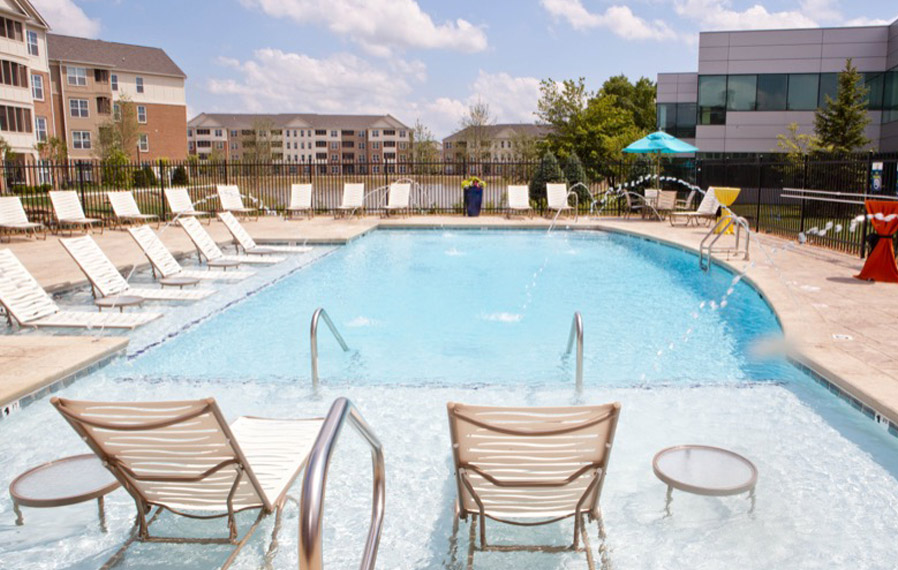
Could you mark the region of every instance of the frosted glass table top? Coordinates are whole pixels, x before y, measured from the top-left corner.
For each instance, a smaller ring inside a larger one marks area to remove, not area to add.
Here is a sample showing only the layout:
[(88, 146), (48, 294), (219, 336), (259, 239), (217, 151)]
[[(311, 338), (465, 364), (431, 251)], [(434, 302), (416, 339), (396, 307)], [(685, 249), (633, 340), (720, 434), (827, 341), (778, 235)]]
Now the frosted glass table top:
[(653, 463), (654, 472), (660, 479), (671, 487), (696, 494), (721, 496), (737, 494), (752, 490), (756, 484), (758, 471), (752, 462), (738, 454), (724, 449), (709, 446), (695, 445), (683, 445), (665, 449), (656, 454)]
[(100, 497), (117, 488), (119, 483), (94, 454), (87, 454), (60, 459), (38, 466), (17, 477), (10, 486), (10, 492), (15, 502), (24, 506), (45, 507), (68, 505)]

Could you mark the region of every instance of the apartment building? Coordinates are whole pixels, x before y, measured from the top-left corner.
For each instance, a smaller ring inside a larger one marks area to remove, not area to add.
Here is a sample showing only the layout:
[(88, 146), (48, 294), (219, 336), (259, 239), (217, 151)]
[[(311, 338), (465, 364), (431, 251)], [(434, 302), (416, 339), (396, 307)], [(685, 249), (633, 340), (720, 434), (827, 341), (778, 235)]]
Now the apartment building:
[(898, 19), (890, 25), (854, 27), (753, 31), (704, 32), (699, 35), (698, 73), (662, 73), (658, 75), (657, 106), (658, 127), (697, 146), (705, 156), (742, 155), (776, 152), (778, 134), (785, 134), (789, 123), (797, 123), (801, 133), (814, 133), (814, 111), (825, 103), (825, 96), (835, 97), (839, 72), (849, 57), (861, 73), (868, 90), (868, 110), (871, 120), (865, 135), (872, 141), (872, 149), (882, 152), (898, 152), (898, 24)]
[(187, 76), (162, 49), (157, 48), (52, 34), (47, 34), (50, 86), (55, 133), (66, 142), (70, 159), (92, 159), (97, 157), (97, 145), (101, 126), (120, 118), (122, 100), (126, 99), (133, 103), (137, 118), (137, 140), (133, 149), (125, 149), (135, 161), (164, 159), (181, 160), (187, 156), (187, 142), (184, 136), (187, 120), (185, 84)]
[(189, 121), (187, 129), (188, 150), (201, 160), (222, 159), (238, 161), (258, 159), (257, 146), (266, 146), (265, 159), (287, 163), (304, 163), (303, 168), (307, 171), (313, 168), (320, 174), (357, 173), (405, 173), (412, 156), (413, 130), (391, 115), (254, 114), (229, 114), (203, 113)]
[(47, 138), (52, 120), (52, 107), (47, 89), (49, 69), (46, 58), (46, 37), (49, 26), (28, 0), (3, 0), (0, 4), (0, 135), (13, 154), (31, 156), (35, 154), (35, 142)]
[[(542, 140), (552, 131), (552, 127), (547, 125), (527, 124), (497, 124), (480, 127), (469, 127), (461, 130), (443, 139), (442, 144), (442, 154), (444, 162), (455, 162), (463, 160), (472, 160), (498, 162), (508, 162), (522, 159), (523, 145), (532, 144)], [(480, 146), (480, 152), (470, 146), (476, 145)]]

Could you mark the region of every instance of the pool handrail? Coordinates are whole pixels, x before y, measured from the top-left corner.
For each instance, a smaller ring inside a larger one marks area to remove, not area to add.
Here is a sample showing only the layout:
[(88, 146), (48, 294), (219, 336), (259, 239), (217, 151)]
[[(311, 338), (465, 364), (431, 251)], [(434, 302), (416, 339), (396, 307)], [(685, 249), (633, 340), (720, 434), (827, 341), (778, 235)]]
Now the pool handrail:
[(313, 386), (317, 388), (319, 383), (318, 366), (318, 323), (320, 318), (323, 318), (328, 327), (340, 345), (344, 352), (348, 352), (350, 350), (347, 344), (329, 316), (323, 307), (319, 307), (314, 312), (311, 320), (310, 333), (311, 355), (311, 365)]
[(583, 389), (583, 363), (584, 341), (584, 332), (581, 312), (577, 311), (573, 316), (570, 332), (565, 353), (566, 355), (571, 353), (575, 337), (577, 342), (576, 379), (576, 386), (578, 391)]
[(344, 424), (349, 422), (370, 446), (372, 455), (373, 483), (372, 511), (368, 534), (359, 570), (374, 570), (383, 521), (385, 500), (385, 468), (382, 444), (356, 408), (346, 397), (339, 397), (333, 403), (310, 453), (302, 484), (298, 547), (299, 555), (299, 569), (304, 570), (323, 570), (323, 560), (322, 521), (325, 491), (330, 460)]
[[(737, 215), (728, 208), (724, 206), (724, 213), (711, 227), (700, 243), (699, 255), (699, 266), (702, 271), (709, 272), (711, 268), (714, 253), (741, 254), (746, 262), (750, 260), (750, 244), (751, 232), (747, 220), (743, 217)], [(730, 232), (735, 225), (735, 246), (731, 248), (713, 249), (719, 239)], [(746, 234), (744, 242), (744, 247), (740, 247), (741, 237), (743, 229)]]

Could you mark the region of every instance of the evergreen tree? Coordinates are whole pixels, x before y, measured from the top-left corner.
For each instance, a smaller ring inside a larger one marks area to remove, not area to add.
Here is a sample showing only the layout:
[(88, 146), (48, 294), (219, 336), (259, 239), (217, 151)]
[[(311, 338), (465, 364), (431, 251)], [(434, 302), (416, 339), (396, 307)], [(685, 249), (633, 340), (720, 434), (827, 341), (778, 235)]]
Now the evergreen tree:
[(186, 186), (189, 182), (188, 174), (184, 166), (180, 165), (174, 169), (171, 181), (172, 186)]
[(552, 153), (547, 151), (543, 156), (529, 184), (529, 194), (531, 200), (546, 200), (546, 183), (563, 182), (564, 176), (556, 158)]
[(837, 95), (835, 101), (827, 94), (823, 108), (818, 108), (815, 114), (815, 131), (821, 147), (829, 152), (844, 154), (855, 152), (871, 142), (863, 133), (870, 120), (866, 108), (866, 101), (868, 90), (863, 84), (863, 79), (850, 58), (846, 60), (845, 69), (839, 74)]
[[(587, 184), (587, 178), (585, 170), (579, 156), (574, 152), (564, 158), (563, 173), (569, 188), (575, 187), (578, 183)], [(576, 191), (580, 204), (588, 203), (590, 196), (588, 190), (583, 186), (577, 186)]]

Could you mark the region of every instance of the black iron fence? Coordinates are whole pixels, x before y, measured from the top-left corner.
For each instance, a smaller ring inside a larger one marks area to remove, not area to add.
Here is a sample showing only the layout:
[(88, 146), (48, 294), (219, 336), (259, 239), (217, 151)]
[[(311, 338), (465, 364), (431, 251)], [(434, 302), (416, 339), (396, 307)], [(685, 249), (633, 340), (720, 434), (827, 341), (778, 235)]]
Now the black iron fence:
[[(172, 161), (113, 164), (90, 161), (51, 162), (26, 160), (6, 162), (2, 165), (2, 192), (20, 196), (30, 218), (52, 226), (53, 220), (48, 190), (75, 190), (88, 217), (112, 218), (106, 191), (131, 190), (142, 212), (165, 217), (168, 213), (163, 190), (174, 187), (187, 188), (197, 209), (213, 211), (219, 208), (215, 186), (221, 184), (238, 185), (248, 204), (270, 212), (283, 212), (288, 205), (291, 185), (307, 183), (313, 186), (313, 208), (319, 213), (333, 212), (341, 203), (344, 183), (364, 183), (366, 211), (382, 212), (389, 183), (405, 180), (414, 182), (411, 201), (414, 212), (428, 214), (461, 214), (463, 206), (462, 181), (473, 174), (486, 181), (482, 210), (496, 214), (506, 213), (506, 192), (509, 185), (528, 185), (539, 163), (525, 162), (308, 163), (300, 162), (273, 163)], [(864, 213), (863, 198), (898, 194), (898, 156), (863, 157), (840, 160), (785, 160), (775, 155), (773, 159), (721, 160), (682, 158), (662, 159), (659, 169), (665, 180), (627, 188), (638, 193), (648, 186), (679, 190), (685, 199), (689, 188), (676, 180), (700, 186), (731, 186), (743, 189), (732, 209), (749, 220), (753, 229), (792, 238), (804, 233), (811, 243), (861, 255), (865, 252), (866, 224), (852, 233), (851, 220)], [(628, 160), (609, 165), (603, 178), (591, 181), (579, 201), (581, 211), (620, 216), (626, 207), (625, 199), (605, 191), (655, 173), (657, 166), (650, 160)], [(539, 214), (545, 211), (545, 200), (535, 200), (532, 205)], [(790, 188), (817, 190), (818, 194), (795, 193)], [(824, 236), (814, 233), (811, 228), (825, 229), (830, 224)]]

